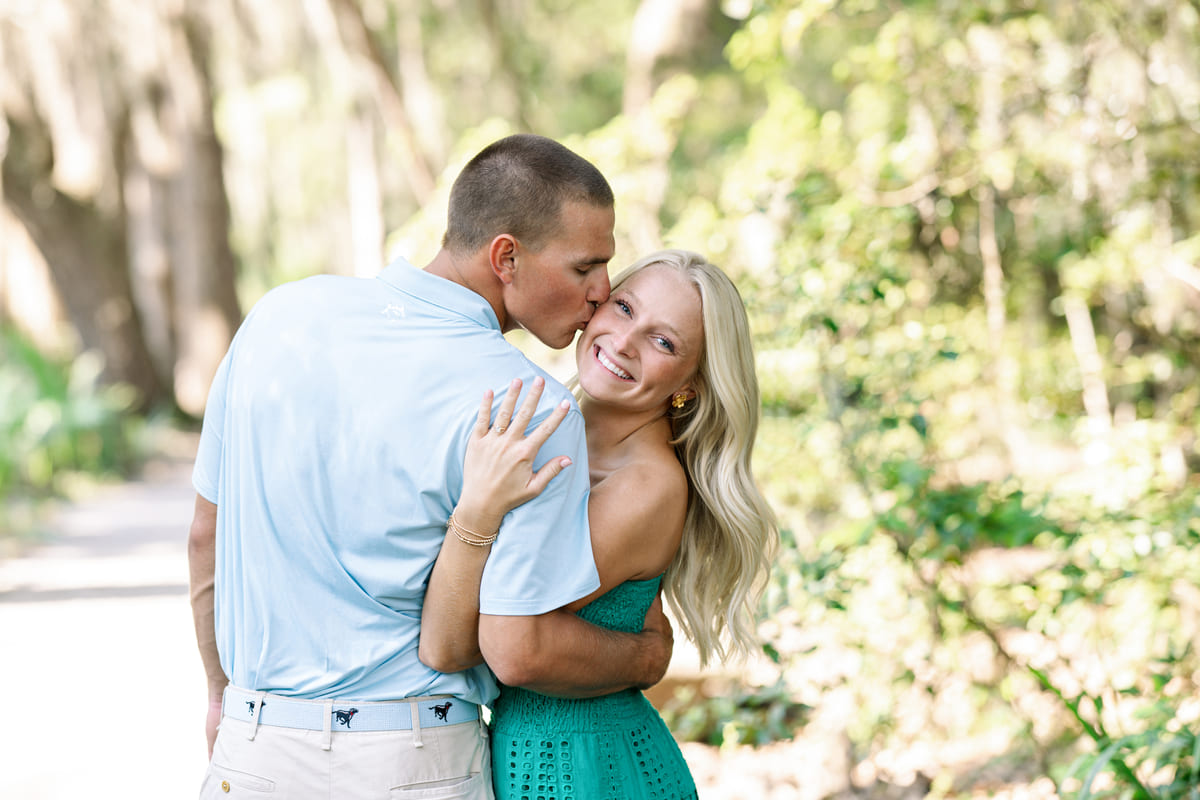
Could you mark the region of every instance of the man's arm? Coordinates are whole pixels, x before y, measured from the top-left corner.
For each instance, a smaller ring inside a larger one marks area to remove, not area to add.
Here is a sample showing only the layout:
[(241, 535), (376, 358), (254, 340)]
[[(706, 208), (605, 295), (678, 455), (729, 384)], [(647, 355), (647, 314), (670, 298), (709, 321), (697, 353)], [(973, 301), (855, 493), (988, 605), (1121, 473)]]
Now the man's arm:
[(188, 547), (190, 597), (198, 646), (207, 680), (208, 692), (208, 712), (206, 722), (206, 733), (210, 759), (220, 718), (223, 691), (228, 681), (221, 667), (216, 641), (214, 619), (215, 557), (217, 506), (197, 494), (193, 519), (189, 530)]
[[(479, 615), (479, 579), (491, 547), (473, 547), (448, 536), (433, 570), (422, 616), (419, 658), (426, 665), (441, 672), (453, 672), (476, 666), (485, 659), (502, 682), (555, 696), (586, 697), (601, 695), (631, 687), (647, 688), (661, 680), (671, 656), (674, 635), (662, 610), (661, 597), (652, 604), (640, 635), (615, 632), (587, 623), (565, 608), (535, 617)], [(491, 649), (485, 649), (485, 637), (491, 637)]]
[(629, 688), (645, 689), (661, 680), (669, 663), (673, 645), (673, 633), (663, 610), (660, 596), (653, 603), (646, 617), (643, 632), (635, 634), (612, 631), (591, 624), (564, 609), (537, 616), (516, 616), (480, 615), (479, 645), (486, 662), (502, 683), (560, 697), (594, 697)]

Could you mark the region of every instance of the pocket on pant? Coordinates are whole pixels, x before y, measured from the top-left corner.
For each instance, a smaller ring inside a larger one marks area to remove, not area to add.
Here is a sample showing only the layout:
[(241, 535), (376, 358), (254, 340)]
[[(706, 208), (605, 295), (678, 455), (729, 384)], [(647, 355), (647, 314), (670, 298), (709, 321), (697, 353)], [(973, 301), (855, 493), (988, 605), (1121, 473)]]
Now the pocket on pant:
[(393, 800), (489, 800), (492, 796), (488, 789), (489, 785), (486, 781), (491, 777), (482, 773), (476, 773), (465, 778), (399, 787), (394, 787), (389, 790), (389, 797)]
[(202, 785), (201, 798), (224, 798), (249, 797), (258, 794), (272, 793), (275, 788), (275, 782), (266, 778), (230, 768), (214, 762), (210, 764)]

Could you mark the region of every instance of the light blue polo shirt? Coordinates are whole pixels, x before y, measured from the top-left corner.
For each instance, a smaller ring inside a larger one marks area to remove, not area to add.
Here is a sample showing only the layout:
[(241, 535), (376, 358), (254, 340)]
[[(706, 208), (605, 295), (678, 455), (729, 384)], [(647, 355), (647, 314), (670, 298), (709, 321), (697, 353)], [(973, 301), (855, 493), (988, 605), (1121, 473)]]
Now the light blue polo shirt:
[[(271, 290), (249, 313), (221, 364), (210, 391), (192, 483), (200, 495), (217, 505), (215, 624), (221, 665), (236, 686), (300, 697), (378, 700), (446, 693), (479, 704), (495, 698), (496, 684), (485, 666), (449, 675), (430, 670), (417, 659), (420, 614), (427, 580), (445, 535), (445, 523), (460, 496), (465, 447), (485, 389), (502, 397), (513, 377), (547, 379), (535, 423), (571, 394), (504, 339), (491, 307), (476, 293), (397, 260), (374, 279), (316, 276)], [(481, 610), (492, 615), (538, 615), (569, 603), (599, 587), (590, 544), (587, 514), (588, 470), (582, 417), (572, 399), (573, 410), (543, 447), (535, 467), (564, 454), (574, 461), (540, 496), (509, 513), (487, 563), (481, 587)]]

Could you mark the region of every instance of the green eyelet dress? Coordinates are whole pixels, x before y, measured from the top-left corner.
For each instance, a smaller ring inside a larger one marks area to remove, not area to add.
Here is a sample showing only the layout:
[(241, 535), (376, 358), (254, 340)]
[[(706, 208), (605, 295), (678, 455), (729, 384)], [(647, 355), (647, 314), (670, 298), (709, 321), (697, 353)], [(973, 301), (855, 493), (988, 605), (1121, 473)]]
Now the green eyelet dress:
[[(558, 699), (521, 689), (503, 686), (493, 709), (491, 733), (494, 788), (497, 800), (686, 800), (697, 797), (695, 784), (676, 742), (656, 710), (639, 690), (628, 690), (592, 699)], [(640, 632), (646, 613), (658, 590), (660, 578), (622, 583), (581, 610), (579, 616), (595, 624), (615, 631)]]

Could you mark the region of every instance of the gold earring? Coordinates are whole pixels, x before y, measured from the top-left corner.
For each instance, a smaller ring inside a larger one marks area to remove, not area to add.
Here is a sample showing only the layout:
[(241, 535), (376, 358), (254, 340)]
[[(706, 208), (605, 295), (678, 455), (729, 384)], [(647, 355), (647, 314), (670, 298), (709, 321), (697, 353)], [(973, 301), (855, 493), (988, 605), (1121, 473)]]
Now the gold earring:
[(678, 409), (684, 408), (687, 398), (686, 394), (683, 392), (678, 392), (673, 395), (671, 404), (673, 408)]

